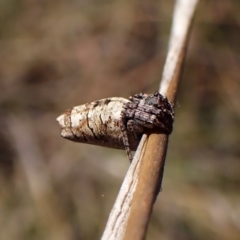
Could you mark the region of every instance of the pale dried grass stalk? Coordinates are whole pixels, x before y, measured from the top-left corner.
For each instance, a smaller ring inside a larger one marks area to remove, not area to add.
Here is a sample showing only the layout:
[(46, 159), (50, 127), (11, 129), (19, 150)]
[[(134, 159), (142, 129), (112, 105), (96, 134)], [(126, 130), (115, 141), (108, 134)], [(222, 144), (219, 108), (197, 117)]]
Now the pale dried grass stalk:
[[(153, 205), (161, 185), (168, 140), (168, 136), (163, 134), (153, 133), (149, 135), (144, 134), (138, 148), (133, 161), (130, 166), (110, 215), (101, 240), (132, 240), (141, 240), (145, 238), (146, 233), (149, 220), (152, 211)], [(168, 52), (160, 87), (160, 92), (168, 97), (170, 102), (175, 102), (177, 90), (179, 84), (182, 65), (187, 47), (188, 37), (193, 17), (197, 4), (198, 0), (177, 0), (175, 6)]]

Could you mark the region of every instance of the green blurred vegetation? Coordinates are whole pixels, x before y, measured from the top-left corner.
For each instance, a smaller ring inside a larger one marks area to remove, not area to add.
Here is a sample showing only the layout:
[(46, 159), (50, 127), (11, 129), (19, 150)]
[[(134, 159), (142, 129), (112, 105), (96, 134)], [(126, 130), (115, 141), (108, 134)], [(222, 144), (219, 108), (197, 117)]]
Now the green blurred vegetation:
[[(70, 239), (99, 239), (129, 164), (125, 152), (70, 142), (60, 137), (60, 130), (55, 118), (70, 107), (106, 97), (117, 96), (127, 97), (133, 93), (142, 92), (150, 93), (158, 89), (159, 81), (166, 54), (173, 7), (173, 1), (88, 1), (0, 0), (0, 157), (0, 239), (35, 239)], [(192, 239), (196, 240), (209, 239), (240, 239), (240, 146), (240, 66), (240, 2), (236, 0), (223, 1), (211, 0), (203, 0), (199, 5), (193, 27), (186, 61), (176, 107), (176, 119), (167, 157), (162, 191), (155, 205), (149, 229), (148, 240), (163, 239)]]

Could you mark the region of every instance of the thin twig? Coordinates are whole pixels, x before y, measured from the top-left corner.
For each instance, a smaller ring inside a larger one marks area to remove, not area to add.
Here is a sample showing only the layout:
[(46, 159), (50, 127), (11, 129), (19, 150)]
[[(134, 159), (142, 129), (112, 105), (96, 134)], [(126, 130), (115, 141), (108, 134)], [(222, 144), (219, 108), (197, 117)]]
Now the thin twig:
[[(109, 218), (103, 235), (101, 240), (132, 240), (141, 240), (145, 238), (148, 224), (154, 202), (162, 183), (163, 170), (164, 166), (168, 140), (168, 136), (163, 134), (155, 133), (149, 134), (145, 134), (142, 139), (139, 146), (132, 163), (127, 173)], [(173, 16), (173, 21), (171, 33), (168, 53), (164, 69), (160, 88), (160, 92), (167, 97), (171, 102), (175, 102), (177, 90), (179, 84), (181, 71), (187, 45), (187, 41), (194, 12), (198, 1), (196, 0), (177, 0)]]

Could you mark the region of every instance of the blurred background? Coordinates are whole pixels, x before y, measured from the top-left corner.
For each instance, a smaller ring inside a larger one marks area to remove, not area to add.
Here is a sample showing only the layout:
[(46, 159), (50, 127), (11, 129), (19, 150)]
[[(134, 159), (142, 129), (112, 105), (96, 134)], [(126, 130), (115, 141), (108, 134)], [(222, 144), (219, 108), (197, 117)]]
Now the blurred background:
[[(0, 0), (0, 185), (0, 240), (39, 239), (59, 240), (99, 239), (104, 229), (109, 214), (129, 165), (128, 159), (124, 151), (74, 143), (60, 137), (60, 129), (55, 119), (68, 108), (103, 98), (115, 96), (127, 97), (138, 92), (151, 93), (158, 89), (162, 70), (166, 55), (174, 1), (156, 1), (152, 0), (130, 1), (39, 0)], [(162, 190), (154, 207), (147, 238), (148, 240), (195, 239), (240, 239), (240, 93), (240, 2), (236, 0), (222, 1), (214, 0), (210, 1), (202, 0), (198, 7), (193, 27), (184, 70), (175, 108), (176, 114), (173, 133), (170, 138)]]

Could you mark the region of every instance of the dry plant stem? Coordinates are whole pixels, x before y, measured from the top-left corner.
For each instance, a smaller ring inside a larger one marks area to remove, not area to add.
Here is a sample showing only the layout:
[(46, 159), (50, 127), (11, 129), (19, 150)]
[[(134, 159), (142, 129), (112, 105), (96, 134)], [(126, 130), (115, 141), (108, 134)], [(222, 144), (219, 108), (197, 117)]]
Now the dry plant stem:
[[(121, 210), (126, 212), (125, 214), (121, 212), (121, 215), (125, 215), (126, 218), (122, 227), (117, 224), (112, 225), (111, 222), (115, 220), (112, 216), (116, 215), (115, 208), (115, 204), (112, 211), (104, 233), (108, 232), (108, 238), (104, 234), (102, 239), (120, 240), (121, 239), (128, 240), (132, 239), (137, 240), (141, 240), (145, 238), (148, 224), (156, 196), (161, 185), (166, 152), (168, 140), (168, 135), (153, 133), (146, 139), (145, 135), (141, 141), (134, 158), (132, 164), (138, 164), (139, 168), (136, 174), (129, 177), (128, 172), (127, 174), (129, 182), (124, 180), (124, 182), (118, 196), (126, 194), (130, 200), (126, 205), (124, 201), (120, 204)], [(187, 45), (187, 41), (194, 12), (197, 4), (197, 0), (177, 0), (173, 16), (173, 21), (167, 58), (164, 69), (161, 83), (160, 92), (168, 97), (169, 101), (175, 102), (177, 90), (179, 83), (180, 75)], [(135, 182), (135, 187), (134, 191), (122, 193), (124, 190), (128, 189), (132, 182)], [(109, 234), (114, 232), (116, 234)], [(140, 152), (144, 154), (139, 154)]]
[[(125, 234), (123, 239), (144, 239), (146, 234), (147, 227), (154, 203), (158, 192), (161, 185), (159, 184), (162, 177), (162, 172), (164, 161), (166, 154), (166, 148), (168, 140), (168, 135), (152, 133), (149, 137), (147, 141), (147, 146), (148, 150), (146, 150), (141, 161), (142, 163), (139, 170), (138, 181), (134, 194), (133, 198), (130, 212)], [(156, 142), (160, 142), (157, 148), (155, 146)], [(159, 161), (160, 158), (163, 161)]]
[(139, 169), (142, 163), (141, 161), (137, 161), (134, 159), (142, 159), (142, 155), (145, 149), (144, 146), (146, 146), (145, 141), (147, 140), (147, 136), (143, 135), (140, 145), (140, 150), (136, 153), (134, 158), (129, 168), (124, 180), (113, 208), (110, 214), (108, 222), (102, 237), (102, 239), (106, 240), (123, 239), (123, 235), (125, 231), (131, 205), (133, 193), (134, 193), (138, 179), (137, 177), (139, 174)]
[[(161, 187), (165, 161), (165, 157), (167, 149), (168, 137), (162, 134), (151, 134), (148, 139), (143, 159), (139, 160), (143, 163), (140, 169), (138, 178), (139, 180), (133, 197), (131, 209), (126, 230), (124, 237), (125, 240), (130, 239), (140, 240), (145, 238), (148, 224), (155, 198), (159, 187)], [(170, 39), (169, 49), (164, 69), (160, 88), (160, 92), (168, 97), (169, 101), (175, 102), (177, 91), (179, 84), (181, 71), (187, 46), (187, 42), (193, 17), (193, 14), (197, 4), (197, 0), (180, 0), (176, 2)]]
[(159, 90), (163, 95), (167, 96), (170, 102), (175, 103), (176, 99), (177, 90), (179, 85), (180, 80), (180, 76), (185, 55), (193, 17), (194, 12), (197, 6), (198, 0), (177, 0), (176, 2), (172, 26), (168, 52), (164, 68)]

